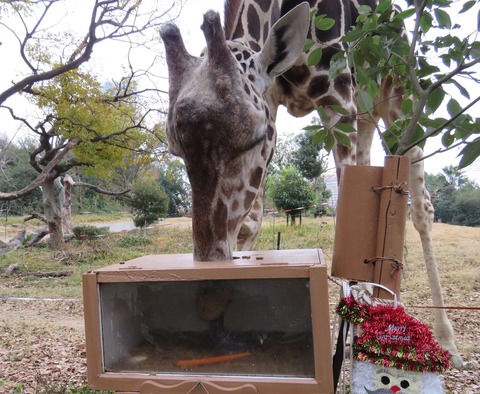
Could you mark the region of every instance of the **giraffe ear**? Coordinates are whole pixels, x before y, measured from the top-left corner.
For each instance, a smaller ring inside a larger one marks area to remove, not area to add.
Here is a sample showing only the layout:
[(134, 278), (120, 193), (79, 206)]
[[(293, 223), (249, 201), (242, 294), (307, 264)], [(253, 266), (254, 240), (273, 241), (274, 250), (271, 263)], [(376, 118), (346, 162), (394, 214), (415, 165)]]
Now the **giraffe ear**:
[(259, 55), (260, 59), (260, 64), (263, 69), (269, 76), (274, 77), (280, 75), (291, 68), (302, 52), (304, 47), (305, 42), (309, 26), (309, 14), (310, 8), (307, 2), (303, 2), (294, 8), (278, 20), (273, 26), (270, 31), (267, 39)]

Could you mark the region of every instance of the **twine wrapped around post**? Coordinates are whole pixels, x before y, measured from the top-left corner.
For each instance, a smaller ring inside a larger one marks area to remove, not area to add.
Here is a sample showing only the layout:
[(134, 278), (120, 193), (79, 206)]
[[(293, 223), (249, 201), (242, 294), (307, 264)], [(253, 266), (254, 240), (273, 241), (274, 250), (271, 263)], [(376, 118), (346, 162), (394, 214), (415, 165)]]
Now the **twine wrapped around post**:
[[(332, 265), (332, 275), (350, 280), (371, 282), (378, 283), (391, 289), (398, 295), (400, 290), (400, 282), (403, 266), (403, 255), (407, 209), (410, 162), (407, 157), (397, 156), (386, 156), (384, 167), (364, 166), (345, 166), (342, 170), (339, 187), (339, 196), (337, 204), (337, 218)], [(373, 296), (381, 298), (392, 299), (391, 294), (377, 287)]]
[[(376, 253), (375, 255), (377, 260), (374, 265), (374, 277), (373, 282), (381, 284), (391, 289), (398, 295), (400, 291), (400, 285), (403, 267), (402, 263), (403, 259), (405, 236), (405, 228), (407, 215), (408, 191), (408, 186), (410, 167), (410, 158), (402, 156), (386, 156), (383, 172), (382, 181), (382, 188), (375, 190), (375, 192), (380, 194), (379, 219), (378, 223)], [(391, 294), (379, 288), (374, 288), (374, 296), (381, 298), (392, 298)]]

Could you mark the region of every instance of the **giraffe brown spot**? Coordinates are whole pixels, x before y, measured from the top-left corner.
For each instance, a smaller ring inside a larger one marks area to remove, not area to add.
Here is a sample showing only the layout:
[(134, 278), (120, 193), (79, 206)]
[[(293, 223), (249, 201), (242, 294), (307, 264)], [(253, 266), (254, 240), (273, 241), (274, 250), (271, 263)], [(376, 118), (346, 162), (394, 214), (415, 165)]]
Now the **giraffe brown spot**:
[(271, 5), (271, 0), (257, 0), (256, 2), (259, 6), (262, 11), (266, 14), (269, 10)]
[(255, 78), (251, 73), (249, 76), (248, 74), (248, 78), (251, 82), (255, 82)]
[(213, 217), (215, 221), (215, 225), (213, 231), (218, 241), (219, 240), (225, 240), (227, 235), (227, 230), (228, 210), (226, 204), (219, 198), (213, 211)]
[(250, 95), (251, 92), (249, 87), (246, 83), (244, 86), (244, 89), (248, 96), (249, 95)]
[(237, 26), (237, 27), (236, 31), (235, 36), (239, 37), (243, 37), (244, 35), (244, 31), (243, 26), (240, 22)]
[(251, 55), (250, 52), (244, 50), (242, 53), (243, 55), (243, 59), (245, 60), (249, 59)]
[(257, 42), (253, 41), (249, 41), (248, 45), (252, 48), (251, 49), (255, 51), (256, 52), (260, 52), (261, 48)]
[(328, 70), (330, 66), (330, 62), (333, 56), (340, 50), (341, 50), (341, 46), (337, 44), (334, 44), (330, 46), (322, 49), (322, 57), (320, 61), (315, 67), (316, 71), (323, 70)]
[[(339, 7), (337, 2), (327, 1), (321, 1), (316, 4), (317, 11), (315, 17), (323, 14), (332, 19), (335, 20), (335, 24), (328, 30), (324, 31), (316, 30), (317, 40), (320, 42), (326, 42), (331, 40), (335, 38), (341, 37), (342, 33), (340, 32), (345, 28), (342, 28), (342, 21), (343, 5)], [(347, 2), (346, 4), (350, 5), (350, 2)], [(351, 8), (354, 8), (353, 4)], [(342, 5), (345, 3), (341, 2)]]
[(352, 79), (351, 75), (346, 73), (341, 73), (334, 81), (334, 87), (335, 89), (345, 101), (351, 101), (352, 93)]
[(276, 81), (283, 92), (285, 96), (291, 96), (292, 92), (292, 86), (288, 80), (282, 75), (278, 77), (277, 76)]
[(233, 212), (237, 210), (239, 207), (239, 202), (238, 200), (234, 200), (232, 204), (232, 210)]
[(245, 186), (245, 183), (242, 181), (240, 181), (239, 186), (238, 184), (237, 191), (239, 191), (240, 192), (244, 190)]
[(256, 193), (249, 191), (247, 191), (244, 201), (244, 209), (247, 210), (250, 208), (253, 201), (256, 195)]
[(252, 173), (250, 177), (249, 184), (252, 187), (256, 189), (258, 189), (259, 186), (261, 182), (263, 175), (263, 171), (262, 167), (257, 167)]
[[(227, 39), (231, 39), (245, 36), (244, 35), (242, 23), (235, 23), (235, 19), (237, 15), (242, 15), (244, 10), (244, 2), (238, 2), (232, 7), (225, 7), (225, 34)], [(234, 26), (236, 30), (232, 32)]]
[(267, 119), (271, 118), (270, 117), (270, 111), (268, 107), (266, 106), (264, 107), (266, 118)]
[(311, 97), (317, 97), (326, 93), (327, 92), (330, 85), (329, 79), (327, 75), (319, 75), (321, 76), (314, 77), (308, 87), (307, 91), (307, 95)]
[(259, 16), (254, 7), (252, 4), (250, 4), (247, 11), (247, 18), (248, 30), (252, 38), (254, 38), (256, 42), (260, 42), (260, 21)]
[(264, 22), (263, 31), (263, 40), (265, 41), (268, 36), (268, 34), (270, 29), (270, 25), (267, 21), (265, 24)]
[(289, 69), (285, 74), (287, 80), (293, 83), (297, 86), (300, 86), (304, 84), (310, 77), (311, 73), (309, 67), (306, 65), (302, 65), (300, 66), (294, 66)]
[(281, 15), (281, 11), (280, 6), (278, 1), (269, 2), (272, 3), (272, 7), (270, 10), (270, 17), (271, 17), (270, 21), (270, 25), (273, 26), (274, 23), (279, 19)]
[(333, 105), (340, 105), (340, 103), (337, 98), (336, 98), (332, 96), (327, 96), (317, 100), (316, 105), (319, 107), (323, 106), (324, 107), (330, 106)]
[[(283, 1), (281, 5), (281, 14), (282, 16), (289, 12), (290, 11), (301, 2), (299, 1)], [(319, 0), (308, 0), (310, 7), (312, 10), (314, 6), (315, 8), (318, 1)]]
[(267, 137), (270, 142), (273, 138), (275, 133), (275, 129), (270, 125), (268, 125), (267, 128)]
[(343, 145), (338, 144), (336, 148), (338, 158), (343, 161), (347, 158), (349, 157), (349, 155), (350, 149), (347, 147)]

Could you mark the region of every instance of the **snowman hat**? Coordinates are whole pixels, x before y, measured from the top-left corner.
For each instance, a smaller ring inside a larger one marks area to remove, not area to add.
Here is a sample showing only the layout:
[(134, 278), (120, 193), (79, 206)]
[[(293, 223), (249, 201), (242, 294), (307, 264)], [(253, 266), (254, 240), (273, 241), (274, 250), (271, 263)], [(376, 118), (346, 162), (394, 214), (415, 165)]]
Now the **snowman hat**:
[(354, 359), (379, 365), (384, 367), (401, 369), (407, 371), (430, 372), (442, 372), (450, 367), (450, 353), (441, 348), (438, 343), (434, 340), (431, 332), (427, 325), (406, 313), (404, 307), (390, 304), (368, 305), (359, 302), (350, 294), (341, 300), (337, 308), (337, 313), (345, 320), (360, 327), (359, 334), (355, 336), (352, 347)]

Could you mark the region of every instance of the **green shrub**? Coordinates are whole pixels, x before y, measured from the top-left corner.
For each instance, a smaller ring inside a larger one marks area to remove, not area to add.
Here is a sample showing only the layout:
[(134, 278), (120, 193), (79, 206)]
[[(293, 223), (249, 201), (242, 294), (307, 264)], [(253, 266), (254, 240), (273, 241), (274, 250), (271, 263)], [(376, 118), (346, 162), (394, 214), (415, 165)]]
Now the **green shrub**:
[(98, 227), (92, 226), (85, 225), (81, 226), (77, 226), (73, 228), (73, 232), (76, 239), (81, 239), (79, 240), (87, 239), (91, 239), (98, 238), (104, 236), (109, 233), (109, 231), (108, 227)]
[(143, 236), (135, 235), (127, 235), (117, 242), (118, 246), (126, 248), (131, 247), (144, 246), (153, 244), (151, 240)]
[(131, 207), (134, 215), (133, 219), (135, 227), (145, 228), (154, 223), (159, 219), (166, 216), (168, 208), (169, 198), (164, 189), (154, 181), (142, 180), (135, 183), (132, 188), (132, 195), (129, 201)]

